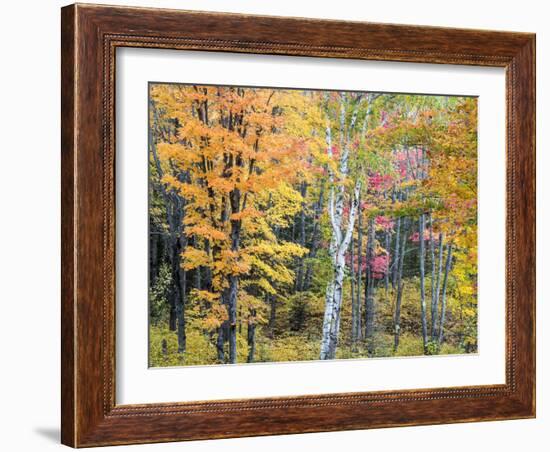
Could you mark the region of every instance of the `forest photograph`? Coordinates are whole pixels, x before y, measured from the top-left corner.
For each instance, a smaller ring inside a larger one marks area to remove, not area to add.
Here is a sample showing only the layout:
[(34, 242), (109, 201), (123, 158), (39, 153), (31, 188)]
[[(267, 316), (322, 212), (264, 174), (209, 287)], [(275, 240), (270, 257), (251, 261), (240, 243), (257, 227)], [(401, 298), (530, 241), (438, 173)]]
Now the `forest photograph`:
[(188, 84), (150, 82), (148, 86), (149, 246), (148, 261), (149, 295), (149, 367), (155, 367), (472, 354), (478, 351), (477, 283), (478, 279), (478, 188), (477, 97)]

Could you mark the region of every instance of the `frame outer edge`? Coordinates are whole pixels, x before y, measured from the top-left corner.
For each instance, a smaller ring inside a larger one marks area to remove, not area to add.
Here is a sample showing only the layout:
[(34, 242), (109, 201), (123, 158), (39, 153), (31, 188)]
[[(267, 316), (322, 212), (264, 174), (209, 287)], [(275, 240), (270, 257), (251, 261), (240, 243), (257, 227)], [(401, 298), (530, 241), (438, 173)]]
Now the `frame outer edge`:
[(61, 185), (61, 443), (76, 448), (77, 442), (76, 384), (76, 264), (76, 230), (75, 226), (76, 212), (75, 198), (76, 192), (76, 117), (77, 113), (76, 96), (76, 71), (77, 65), (76, 56), (77, 22), (76, 5), (71, 5), (61, 8), (61, 172), (62, 176)]
[(531, 277), (533, 294), (532, 309), (532, 331), (531, 336), (532, 358), (533, 367), (532, 388), (531, 394), (532, 400), (531, 409), (532, 407), (532, 415), (536, 418), (536, 364), (536, 235), (536, 157), (536, 89), (536, 34), (534, 34), (531, 43), (531, 67), (532, 73), (531, 77), (532, 107), (532, 115), (531, 122), (532, 130), (531, 134), (532, 140), (532, 164), (531, 171), (533, 179), (533, 206), (534, 218), (532, 223), (533, 245), (534, 254), (533, 259), (533, 267)]
[(519, 315), (516, 324), (518, 328), (518, 365), (522, 378), (518, 386), (518, 394), (525, 417), (536, 418), (536, 134), (536, 35), (532, 33), (528, 42), (515, 57), (514, 63), (517, 67), (517, 82), (519, 94), (517, 101), (518, 107), (517, 130), (518, 178), (522, 186), (516, 193), (518, 210), (518, 239), (522, 245), (519, 249), (517, 303), (523, 307), (517, 311)]

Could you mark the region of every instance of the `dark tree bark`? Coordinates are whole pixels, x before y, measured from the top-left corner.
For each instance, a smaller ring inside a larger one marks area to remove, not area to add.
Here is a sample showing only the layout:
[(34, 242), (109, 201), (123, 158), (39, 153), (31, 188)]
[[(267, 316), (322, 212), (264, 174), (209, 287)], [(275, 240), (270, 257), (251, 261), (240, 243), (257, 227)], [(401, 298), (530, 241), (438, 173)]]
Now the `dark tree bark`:
[[(306, 204), (305, 199), (307, 192), (307, 185), (305, 181), (300, 184), (300, 193), (303, 199), (300, 213), (299, 228), (299, 239), (298, 243), (303, 247), (305, 247), (306, 239)], [(301, 292), (304, 287), (304, 275), (305, 271), (304, 262), (304, 257), (300, 257), (295, 282), (295, 291)]]
[(399, 256), (400, 256), (399, 260), (396, 264), (397, 270), (397, 290), (394, 320), (394, 351), (398, 351), (401, 329), (400, 321), (401, 319), (401, 312), (402, 298), (404, 287), (404, 283), (402, 280), (403, 276), (404, 260), (406, 249), (406, 228), (405, 219), (402, 219), (403, 229), (402, 237), (400, 245), (398, 242), (396, 249), (400, 250)]
[[(209, 291), (213, 290), (212, 289), (212, 269), (208, 266), (204, 268), (204, 288)], [(205, 243), (204, 248), (207, 255), (210, 256), (211, 252), (211, 245), (209, 240), (205, 240)]]
[(431, 261), (431, 311), (430, 309), (431, 316), (431, 328), (430, 330), (432, 339), (435, 335), (436, 326), (437, 320), (437, 302), (436, 283), (435, 285), (436, 277), (436, 270), (435, 247), (433, 231), (433, 217), (430, 211), (429, 218), (430, 227), (429, 232), (429, 242)]
[[(194, 270), (194, 278), (195, 276), (194, 288), (198, 290), (202, 290), (202, 276), (201, 267), (196, 267)], [(200, 247), (198, 240), (195, 236), (193, 239), (194, 243), (194, 245), (193, 243), (194, 248), (199, 249)]]
[(229, 299), (228, 303), (229, 317), (229, 363), (237, 363), (237, 343), (236, 339), (237, 327), (237, 304), (238, 284), (239, 280), (238, 276), (233, 275), (229, 277), (229, 282), (230, 286), (229, 291)]
[(436, 296), (435, 310), (434, 314), (436, 318), (436, 322), (434, 330), (432, 332), (432, 340), (438, 339), (438, 314), (439, 304), (441, 293), (441, 276), (443, 268), (443, 251), (444, 234), (440, 233), (438, 238), (439, 242), (438, 253), (438, 265), (436, 279), (436, 291), (435, 298)]
[[(254, 362), (255, 348), (256, 344), (255, 337), (256, 329), (256, 325), (253, 321), (249, 321), (247, 329), (247, 335), (248, 351), (247, 362), (250, 363)], [(256, 316), (256, 311), (251, 309), (251, 316)]]
[(178, 350), (180, 353), (184, 352), (186, 347), (185, 320), (185, 292), (186, 288), (182, 277), (181, 260), (181, 254), (185, 245), (185, 241), (182, 234), (184, 211), (184, 201), (180, 196), (173, 193), (169, 193), (168, 197), (171, 201), (170, 206), (167, 210), (169, 229), (170, 233), (169, 244), (171, 271), (171, 296), (172, 294), (170, 317), (170, 328), (177, 332), (178, 340)]
[[(149, 244), (149, 287), (153, 287), (155, 285), (156, 281), (159, 271), (159, 263), (160, 259), (159, 254), (159, 235), (151, 230), (149, 232), (150, 237)], [(151, 224), (149, 227), (152, 228)]]
[[(390, 234), (389, 230), (385, 230), (385, 248), (388, 254), (390, 253)], [(385, 292), (387, 293), (389, 289), (389, 268), (388, 268), (384, 275), (384, 280)]]
[(392, 265), (392, 286), (394, 290), (399, 287), (397, 283), (398, 277), (398, 269), (400, 258), (400, 242), (401, 224), (402, 220), (401, 217), (397, 217), (395, 238), (395, 242), (394, 257)]
[(226, 326), (227, 322), (224, 322), (218, 329), (218, 334), (216, 342), (217, 358), (219, 363), (224, 363), (225, 361), (224, 342), (225, 344), (225, 334)]
[(356, 305), (357, 303), (355, 290), (356, 282), (355, 268), (354, 257), (354, 246), (355, 244), (354, 239), (352, 236), (350, 246), (350, 276), (351, 298), (351, 312), (352, 316), (351, 323), (351, 340), (352, 344), (355, 344), (357, 340), (356, 321), (355, 317), (356, 311)]
[(445, 271), (443, 281), (442, 293), (441, 314), (439, 328), (439, 332), (438, 343), (441, 344), (444, 338), (444, 328), (446, 312), (446, 296), (448, 277), (451, 269), (452, 257), (452, 245), (450, 242), (447, 246), (447, 256), (446, 260)]
[(177, 331), (177, 312), (176, 308), (175, 301), (177, 298), (177, 294), (175, 293), (175, 289), (174, 285), (172, 285), (172, 289), (169, 293), (169, 307), (170, 305), (169, 314), (169, 330), (172, 331)]
[(186, 302), (187, 280), (186, 271), (181, 266), (181, 260), (180, 255), (185, 246), (185, 239), (180, 236), (178, 242), (177, 252), (178, 254), (176, 275), (178, 275), (178, 300), (176, 306), (177, 327), (178, 347), (178, 353), (184, 353), (186, 350), (186, 321), (185, 312)]
[(420, 272), (420, 299), (421, 313), (422, 335), (424, 353), (427, 354), (427, 323), (426, 312), (425, 289), (425, 242), (424, 238), (425, 220), (425, 215), (422, 213), (419, 218), (419, 262)]
[[(238, 275), (232, 274), (228, 276), (229, 286), (227, 290), (227, 305), (229, 328), (229, 363), (237, 363), (237, 344), (236, 340), (237, 312), (237, 300), (239, 280)], [(236, 252), (240, 249), (241, 220), (230, 220), (231, 228), (230, 236), (231, 238), (231, 251)], [(240, 212), (241, 196), (240, 190), (234, 188), (230, 195), (231, 214), (237, 214)]]
[(361, 340), (362, 333), (361, 310), (362, 302), (361, 297), (362, 291), (361, 286), (362, 286), (363, 244), (362, 212), (362, 211), (360, 198), (358, 204), (358, 229), (357, 252), (357, 276), (356, 274), (357, 282), (357, 286), (356, 299), (355, 312), (351, 312), (353, 317), (352, 322), (355, 326), (355, 336), (354, 338), (355, 342)]
[(365, 292), (365, 338), (367, 342), (367, 347), (370, 355), (374, 352), (373, 342), (374, 332), (375, 309), (374, 302), (374, 280), (372, 268), (372, 261), (374, 257), (375, 235), (374, 219), (370, 218), (368, 222), (368, 231), (366, 259), (367, 259), (367, 278)]

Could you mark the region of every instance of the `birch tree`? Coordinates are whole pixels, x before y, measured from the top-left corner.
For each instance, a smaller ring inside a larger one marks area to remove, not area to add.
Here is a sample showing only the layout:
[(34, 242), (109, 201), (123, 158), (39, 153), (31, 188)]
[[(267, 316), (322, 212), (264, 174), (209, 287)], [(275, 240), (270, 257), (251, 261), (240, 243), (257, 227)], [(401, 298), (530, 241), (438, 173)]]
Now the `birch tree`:
[[(356, 218), (361, 188), (361, 178), (356, 179), (353, 189), (347, 224), (344, 223), (344, 205), (346, 197), (346, 188), (350, 165), (350, 149), (360, 108), (365, 97), (361, 94), (357, 95), (353, 103), (346, 93), (339, 93), (340, 113), (340, 153), (338, 165), (338, 174), (331, 168), (329, 169), (330, 189), (328, 204), (328, 211), (332, 232), (332, 236), (329, 251), (331, 257), (332, 271), (333, 275), (327, 286), (325, 301), (325, 310), (323, 322), (320, 359), (334, 359), (338, 342), (338, 337), (340, 325), (340, 313), (342, 305), (343, 286), (345, 267), (345, 255), (350, 244)], [(334, 157), (331, 125), (328, 121), (326, 128), (326, 138), (327, 152), (330, 158)], [(346, 118), (350, 105), (354, 103), (349, 123)]]

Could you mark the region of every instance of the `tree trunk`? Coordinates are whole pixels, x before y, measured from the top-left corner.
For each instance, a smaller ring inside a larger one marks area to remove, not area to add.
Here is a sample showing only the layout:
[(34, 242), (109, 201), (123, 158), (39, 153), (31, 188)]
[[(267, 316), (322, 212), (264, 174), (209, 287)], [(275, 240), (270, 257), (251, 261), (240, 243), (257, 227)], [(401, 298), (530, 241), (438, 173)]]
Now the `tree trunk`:
[(170, 304), (169, 313), (169, 330), (172, 331), (177, 331), (177, 313), (175, 301), (177, 297), (174, 287), (172, 287), (172, 291), (170, 293), (169, 306)]
[(267, 295), (266, 295), (268, 306), (269, 304), (270, 310), (270, 314), (268, 326), (268, 334), (270, 338), (274, 337), (275, 330), (276, 316), (276, 310), (277, 306), (276, 301), (276, 297), (270, 294), (269, 294)]
[(369, 350), (369, 354), (374, 353), (372, 340), (374, 335), (374, 320), (375, 316), (374, 295), (374, 279), (372, 269), (372, 262), (374, 257), (375, 235), (374, 219), (368, 219), (367, 246), (366, 258), (367, 262), (367, 278), (365, 292), (365, 332), (364, 336), (367, 341), (367, 345)]
[[(356, 180), (352, 198), (352, 205), (350, 209), (347, 227), (343, 227), (342, 223), (346, 188), (344, 184), (336, 181), (333, 172), (329, 169), (331, 188), (329, 203), (329, 216), (332, 229), (332, 237), (329, 250), (333, 265), (333, 277), (327, 286), (321, 344), (320, 359), (334, 359), (338, 340), (345, 262), (344, 256), (348, 249), (353, 231), (361, 186), (360, 180)], [(360, 94), (352, 114), (349, 126), (345, 128), (346, 116), (346, 110), (348, 105), (347, 94), (342, 92), (340, 106), (340, 144), (342, 152), (339, 161), (339, 172), (341, 177), (345, 178), (349, 173), (349, 147), (351, 139), (351, 131), (354, 130), (362, 98)], [(326, 128), (327, 154), (332, 158), (331, 128), (329, 123)]]
[(438, 251), (438, 265), (436, 273), (436, 277), (435, 302), (435, 307), (434, 316), (436, 320), (435, 324), (432, 330), (432, 340), (436, 340), (438, 337), (438, 330), (437, 326), (438, 322), (438, 314), (441, 286), (440, 288), (442, 270), (443, 262), (443, 241), (444, 237), (443, 233), (439, 233), (439, 237), (438, 238), (439, 242)]
[(396, 302), (394, 322), (394, 352), (397, 352), (399, 346), (401, 325), (400, 324), (401, 314), (402, 296), (404, 288), (404, 282), (398, 281), (399, 286), (398, 286), (396, 298)]
[(170, 221), (169, 225), (170, 231), (169, 245), (170, 261), (170, 271), (171, 277), (169, 297), (170, 310), (169, 327), (170, 331), (178, 331), (180, 321), (179, 319), (183, 314), (181, 307), (180, 268), (181, 260), (181, 249), (179, 243), (178, 231), (177, 231), (175, 226), (176, 220), (172, 211), (169, 215)]
[(400, 246), (400, 257), (399, 262), (396, 263), (397, 270), (397, 291), (394, 320), (394, 351), (397, 351), (399, 344), (401, 328), (400, 324), (401, 314), (402, 297), (404, 288), (404, 284), (402, 281), (403, 275), (404, 259), (406, 248), (406, 232), (405, 221), (403, 218), (403, 231), (401, 244), (396, 245), (398, 250)]
[(334, 306), (332, 312), (333, 316), (331, 320), (329, 334), (328, 353), (326, 357), (320, 359), (334, 359), (335, 357), (338, 340), (340, 321), (340, 317), (342, 302), (343, 286), (345, 262), (343, 258), (339, 258), (337, 264), (337, 268), (336, 268), (333, 288)]
[[(385, 248), (388, 254), (390, 253), (390, 234), (389, 230), (385, 230)], [(389, 289), (389, 267), (385, 272), (384, 277), (384, 281), (385, 291), (387, 295), (387, 293)]]
[(333, 321), (334, 315), (333, 313), (335, 308), (334, 293), (334, 284), (335, 286), (334, 280), (329, 282), (326, 290), (325, 303), (325, 310), (323, 322), (322, 337), (320, 357), (323, 360), (328, 359), (332, 359), (329, 352), (330, 347), (330, 343), (332, 339), (330, 336), (331, 330), (331, 325)]
[[(299, 244), (303, 247), (305, 247), (306, 239), (306, 216), (305, 212), (306, 206), (305, 198), (307, 193), (307, 186), (306, 182), (301, 182), (300, 193), (303, 199), (300, 214), (300, 223), (299, 240)], [(304, 257), (300, 257), (299, 260), (298, 270), (296, 275), (295, 284), (295, 291), (302, 292), (304, 285), (304, 276), (305, 271), (304, 264)]]
[(435, 246), (433, 232), (433, 218), (431, 212), (429, 214), (429, 221), (430, 225), (429, 232), (429, 246), (430, 250), (431, 270), (431, 308), (430, 312), (431, 316), (431, 327), (430, 332), (432, 338), (435, 333), (437, 317), (437, 299), (435, 289), (436, 268), (435, 253)]
[(178, 346), (178, 353), (184, 353), (186, 350), (186, 325), (185, 310), (186, 304), (187, 278), (186, 271), (181, 266), (181, 253), (185, 246), (185, 239), (181, 237), (178, 240), (177, 255), (178, 253), (177, 266), (174, 273), (178, 275), (178, 301), (176, 305), (177, 328)]
[(355, 273), (354, 252), (354, 240), (352, 236), (350, 247), (350, 276), (351, 298), (351, 313), (352, 317), (351, 322), (351, 341), (353, 345), (357, 341), (356, 322), (355, 316), (356, 310), (356, 306), (355, 281), (356, 277)]
[[(250, 363), (254, 362), (255, 348), (256, 344), (255, 340), (256, 324), (253, 322), (249, 322), (247, 329), (247, 338), (248, 346), (249, 350), (248, 351), (247, 362)], [(256, 315), (256, 311), (252, 310), (250, 315), (255, 316)]]
[(217, 354), (217, 358), (219, 363), (224, 363), (225, 361), (224, 342), (225, 344), (225, 335), (226, 323), (228, 322), (223, 322), (223, 323), (218, 329), (218, 335), (216, 343)]
[(358, 229), (357, 252), (357, 282), (356, 301), (354, 317), (356, 334), (355, 341), (361, 340), (362, 334), (361, 308), (362, 304), (361, 296), (362, 292), (361, 288), (362, 282), (362, 272), (363, 258), (362, 253), (363, 249), (362, 246), (363, 240), (362, 217), (362, 209), (359, 198), (358, 205)]
[(400, 286), (397, 284), (398, 274), (398, 269), (400, 258), (400, 239), (401, 225), (402, 219), (398, 216), (397, 221), (395, 237), (395, 242), (394, 257), (392, 267), (392, 286), (394, 290)]
[[(337, 347), (340, 322), (340, 314), (342, 302), (343, 284), (345, 264), (345, 254), (350, 244), (356, 216), (359, 194), (362, 185), (357, 180), (353, 196), (353, 202), (349, 214), (348, 224), (344, 235), (339, 223), (335, 217), (336, 215), (340, 216), (339, 220), (341, 223), (343, 208), (334, 209), (334, 206), (330, 209), (331, 221), (333, 225), (333, 241), (331, 244), (331, 253), (333, 257), (333, 279), (329, 283), (327, 287), (325, 305), (325, 312), (323, 324), (320, 359), (334, 359)], [(334, 202), (333, 191), (331, 197), (331, 202)]]
[[(206, 266), (205, 268), (204, 266), (204, 288), (209, 291), (212, 291), (212, 279), (213, 275), (212, 273), (212, 269), (210, 266)], [(204, 249), (207, 255), (210, 256), (211, 254), (211, 247), (210, 240), (205, 240), (205, 244)]]
[(419, 218), (419, 245), (420, 277), (420, 297), (421, 313), (422, 335), (424, 352), (426, 355), (428, 351), (427, 346), (427, 323), (426, 312), (425, 289), (425, 243), (424, 239), (425, 219), (425, 215), (422, 213)]
[[(231, 273), (227, 276), (228, 283), (228, 287), (224, 290), (222, 295), (227, 312), (228, 318), (223, 326), (224, 328), (219, 330), (218, 345), (218, 356), (221, 355), (220, 351), (223, 341), (228, 341), (229, 345), (229, 355), (228, 362), (233, 364), (237, 362), (237, 300), (239, 281), (239, 276)], [(240, 220), (231, 219), (230, 222), (231, 232), (230, 230), (231, 247), (231, 251), (238, 252), (240, 244), (241, 224)], [(232, 215), (240, 212), (241, 195), (239, 189), (235, 189), (231, 191), (229, 198)]]
[(149, 287), (152, 288), (155, 284), (159, 271), (159, 241), (159, 235), (156, 233), (150, 230), (149, 257)]
[(168, 193), (167, 198), (171, 202), (167, 208), (167, 220), (169, 228), (168, 248), (169, 252), (169, 258), (171, 277), (169, 302), (170, 306), (169, 329), (176, 332), (178, 328), (178, 312), (181, 301), (180, 276), (181, 253), (180, 238), (181, 232), (180, 230), (183, 218), (183, 208), (180, 204), (179, 197)]
[(185, 311), (184, 313), (185, 305), (182, 303), (178, 303), (177, 308), (176, 306), (177, 326), (178, 352), (179, 353), (185, 353), (186, 349), (186, 337), (185, 326), (186, 328), (185, 319)]
[(442, 294), (442, 298), (441, 315), (439, 329), (439, 335), (438, 342), (440, 345), (443, 341), (444, 335), (444, 328), (446, 312), (446, 295), (448, 276), (450, 272), (452, 260), (452, 245), (450, 242), (447, 246), (447, 256), (445, 268), (445, 272), (443, 281)]
[(229, 282), (230, 285), (229, 292), (228, 312), (229, 316), (229, 363), (233, 364), (237, 362), (237, 343), (236, 339), (237, 327), (237, 302), (238, 284), (239, 280), (238, 276), (230, 275)]

